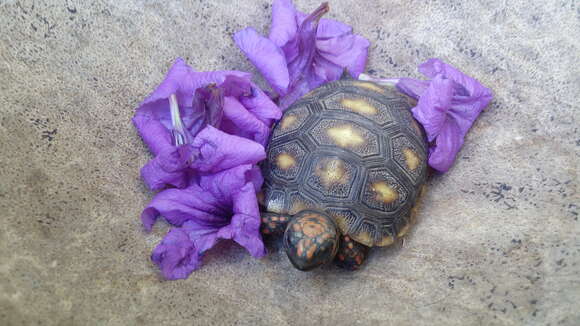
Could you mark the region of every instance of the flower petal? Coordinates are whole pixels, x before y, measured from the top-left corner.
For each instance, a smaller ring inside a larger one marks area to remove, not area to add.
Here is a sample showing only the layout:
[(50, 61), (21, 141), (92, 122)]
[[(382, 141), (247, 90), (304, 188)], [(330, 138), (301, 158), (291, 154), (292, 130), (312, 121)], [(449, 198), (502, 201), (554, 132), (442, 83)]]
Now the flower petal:
[(281, 49), (270, 40), (260, 35), (252, 28), (247, 28), (234, 34), (234, 39), (237, 45), (249, 59), (252, 63), (260, 72), (274, 90), (280, 94), (285, 94), (287, 90), (289, 82), (289, 76), (285, 56)]
[(402, 93), (413, 98), (418, 99), (422, 96), (426, 89), (429, 87), (430, 83), (429, 81), (420, 80), (409, 78), (400, 78), (396, 84), (397, 89)]
[(246, 109), (238, 100), (232, 97), (224, 97), (224, 121), (222, 126), (222, 130), (230, 134), (253, 140), (265, 147), (269, 139), (270, 128), (267, 126)]
[(188, 144), (180, 147), (170, 147), (148, 162), (141, 170), (141, 175), (144, 180), (151, 190), (160, 190), (169, 186), (173, 186), (179, 188), (183, 188), (187, 186), (189, 182), (189, 175), (191, 172), (188, 168), (189, 164), (194, 160), (197, 155), (196, 150)]
[(233, 210), (234, 214), (230, 224), (219, 231), (219, 237), (222, 238), (232, 239), (247, 249), (252, 256), (257, 257), (261, 257), (265, 255), (264, 246), (260, 232), (260, 217), (255, 190), (251, 183), (247, 183), (234, 194), (233, 199)]
[(282, 116), (282, 112), (278, 106), (271, 100), (269, 96), (264, 93), (260, 88), (253, 84), (252, 85), (252, 95), (248, 97), (241, 97), (240, 100), (243, 105), (257, 118), (269, 127), (271, 127), (275, 121), (279, 120)]
[(238, 190), (234, 200), (233, 213), (230, 224), (220, 227), (191, 220), (186, 221), (182, 227), (170, 230), (163, 240), (154, 250), (151, 259), (158, 265), (166, 279), (174, 280), (187, 278), (192, 272), (200, 267), (203, 254), (214, 246), (218, 239), (232, 239), (247, 249), (251, 255), (258, 258), (265, 255), (265, 250), (259, 230), (260, 221), (254, 188), (250, 182), (245, 185)]
[(252, 95), (252, 85), (251, 80), (234, 76), (227, 76), (224, 82), (218, 86), (223, 90), (224, 96), (229, 96), (237, 98), (244, 96), (248, 96)]
[(183, 59), (178, 58), (168, 72), (165, 78), (152, 94), (143, 101), (140, 106), (139, 111), (155, 116), (155, 113), (169, 114), (169, 104), (167, 101), (172, 94), (176, 94), (179, 106), (182, 107), (190, 107), (192, 102), (194, 93), (196, 89), (212, 83), (218, 84), (223, 82), (228, 75), (232, 75), (249, 79), (251, 75), (245, 72), (233, 71), (223, 71), (197, 72), (187, 65)]
[(492, 98), (491, 90), (485, 87), (478, 81), (439, 59), (432, 58), (419, 66), (419, 71), (428, 77), (433, 78), (437, 75), (442, 75), (456, 83), (457, 88), (455, 94), (458, 96), (467, 96), (480, 99), (481, 103), (478, 103), (477, 107), (481, 109), (487, 105)]
[(173, 147), (171, 134), (168, 128), (157, 120), (148, 115), (138, 112), (132, 119), (133, 123), (139, 134), (152, 153), (156, 155), (163, 151)]
[(201, 263), (199, 254), (189, 236), (185, 227), (183, 228), (175, 228), (169, 231), (160, 244), (154, 250), (151, 256), (152, 261), (159, 267), (165, 279), (171, 280), (184, 279), (190, 275), (192, 271), (200, 267)]
[(194, 93), (196, 89), (211, 83), (222, 83), (227, 76), (235, 76), (249, 80), (250, 74), (237, 71), (196, 72), (179, 57), (169, 70), (165, 78), (157, 88), (141, 104), (134, 115), (133, 122), (143, 140), (155, 155), (173, 145), (171, 131), (173, 127), (171, 117), (169, 99), (175, 93), (183, 124), (189, 131), (199, 128), (201, 113), (191, 108)]
[(214, 246), (218, 239), (218, 233), (220, 228), (213, 225), (195, 221), (196, 220), (191, 220), (184, 223), (184, 227), (190, 239), (193, 243), (200, 257), (208, 250)]
[(246, 176), (249, 181), (254, 185), (254, 189), (257, 194), (261, 189), (264, 180), (259, 166), (253, 166), (253, 168), (246, 173)]
[(269, 35), (269, 39), (276, 45), (281, 48), (295, 37), (298, 26), (296, 20), (296, 10), (291, 0), (274, 0), (272, 7), (272, 22)]
[(232, 205), (235, 194), (246, 184), (255, 180), (253, 173), (254, 166), (251, 164), (245, 164), (213, 174), (208, 174), (200, 175), (199, 180), (199, 186), (206, 192), (210, 194), (219, 202), (229, 207)]
[(463, 145), (464, 139), (460, 129), (456, 121), (452, 119), (448, 119), (445, 123), (436, 139), (436, 144), (434, 148), (431, 148), (428, 163), (432, 167), (440, 172), (446, 172), (450, 169), (454, 162), (457, 154)]
[(306, 18), (298, 28), (297, 37), (297, 42), (299, 51), (299, 55), (293, 60), (288, 62), (288, 68), (290, 79), (290, 83), (289, 87), (293, 87), (303, 79), (310, 72), (316, 51), (316, 34), (320, 18), (329, 11), (328, 3), (324, 3)]
[[(416, 107), (412, 109), (413, 115), (423, 126), (427, 134), (429, 141), (433, 141), (439, 134), (447, 119), (447, 112), (450, 108), (453, 94), (453, 82), (438, 75), (432, 80), (430, 85), (420, 98)], [(457, 137), (462, 137), (462, 135), (457, 135)]]
[(327, 82), (335, 81), (340, 79), (344, 72), (344, 68), (338, 65), (327, 59), (321, 55), (317, 55), (314, 59), (314, 74), (318, 77), (315, 81), (309, 85), (311, 89), (313, 89)]
[(202, 124), (198, 126), (199, 130), (190, 130), (191, 135), (194, 136), (207, 125), (219, 128), (222, 119), (224, 102), (223, 101), (224, 97), (223, 90), (211, 83), (210, 85), (196, 89), (193, 101), (193, 109), (194, 111), (203, 113), (201, 118)]
[(192, 163), (191, 167), (198, 171), (208, 173), (215, 173), (241, 165), (246, 164), (255, 164), (266, 158), (265, 150), (263, 146), (253, 141), (241, 137), (228, 134), (212, 127), (208, 126), (198, 134), (198, 135), (193, 141), (192, 146), (199, 150), (199, 155), (196, 160)]
[(199, 182), (201, 187), (209, 194), (211, 194), (221, 202), (230, 206), (233, 215), (228, 225), (221, 227), (218, 233), (218, 238), (228, 239), (232, 239), (242, 245), (255, 257), (261, 257), (264, 253), (264, 248), (259, 230), (260, 222), (260, 217), (255, 190), (260, 188), (262, 179), (258, 169), (254, 166), (249, 164), (239, 166), (213, 175), (201, 176)]
[(160, 100), (166, 100), (173, 94), (178, 94), (178, 101), (181, 106), (188, 102), (185, 98), (189, 92), (192, 96), (194, 89), (192, 75), (195, 71), (181, 58), (177, 58), (169, 70), (165, 78), (152, 94), (151, 94), (142, 102), (141, 107), (142, 110), (148, 111), (155, 108), (149, 106)]
[(290, 106), (293, 102), (307, 93), (313, 88), (321, 85), (325, 81), (322, 77), (315, 74), (315, 70), (313, 65), (316, 54), (316, 33), (320, 19), (329, 9), (328, 3), (324, 3), (319, 7), (302, 22), (298, 29), (297, 36), (295, 40), (297, 43), (298, 55), (288, 63), (288, 70), (290, 78), (290, 82), (287, 94), (281, 94), (280, 105), (283, 110)]
[(417, 106), (413, 110), (414, 117), (424, 126), (430, 141), (435, 140), (435, 145), (430, 150), (429, 165), (438, 171), (445, 172), (451, 167), (468, 131), (483, 109), (488, 105), (492, 98), (492, 92), (476, 80), (438, 59), (430, 59), (419, 66), (419, 71), (428, 77), (433, 78), (428, 87), (424, 90), (426, 82), (407, 79), (401, 79), (397, 86), (401, 91), (414, 97), (420, 97)]
[(171, 224), (175, 226), (181, 226), (185, 221), (192, 220), (203, 221), (207, 224), (219, 227), (227, 224), (227, 209), (227, 205), (211, 194), (206, 194), (204, 189), (199, 186), (194, 184), (184, 189), (167, 189), (157, 194), (144, 210), (141, 216), (142, 221), (146, 231), (150, 231), (157, 218), (161, 215)]
[[(343, 68), (346, 68), (353, 78), (358, 78), (358, 75), (364, 71), (368, 55), (368, 50), (370, 43), (368, 40), (360, 36), (351, 34), (347, 34), (342, 36), (325, 39), (318, 39), (316, 43), (319, 55), (338, 66)], [(320, 35), (320, 30), (321, 24), (319, 28), (319, 33)]]
[[(317, 38), (322, 40), (330, 38), (340, 37), (348, 34), (352, 34), (353, 30), (351, 26), (335, 20), (326, 18), (322, 18), (319, 23), (319, 26), (317, 32)], [(308, 14), (302, 13), (304, 12), (297, 11), (297, 21), (299, 25), (307, 18)]]

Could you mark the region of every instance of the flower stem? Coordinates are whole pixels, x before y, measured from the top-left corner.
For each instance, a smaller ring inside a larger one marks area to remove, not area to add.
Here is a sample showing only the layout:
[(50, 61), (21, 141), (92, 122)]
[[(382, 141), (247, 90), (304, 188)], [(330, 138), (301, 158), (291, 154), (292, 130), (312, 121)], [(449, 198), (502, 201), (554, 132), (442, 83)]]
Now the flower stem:
[(361, 73), (358, 78), (359, 80), (366, 81), (370, 81), (380, 85), (389, 86), (395, 86), (399, 81), (400, 80), (396, 78), (388, 79), (376, 78), (366, 74), (362, 73)]
[(174, 139), (174, 145), (180, 146), (188, 142), (187, 135), (181, 118), (178, 104), (177, 99), (175, 94), (171, 94), (169, 98), (170, 110), (171, 114), (172, 126), (173, 127), (172, 132)]

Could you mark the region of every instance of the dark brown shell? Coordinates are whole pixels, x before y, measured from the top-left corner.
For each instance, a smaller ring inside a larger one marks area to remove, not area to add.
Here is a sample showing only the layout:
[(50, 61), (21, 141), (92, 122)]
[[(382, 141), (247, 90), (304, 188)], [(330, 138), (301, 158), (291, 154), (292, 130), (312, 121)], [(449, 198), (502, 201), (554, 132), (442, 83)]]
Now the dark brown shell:
[(275, 126), (268, 150), (268, 159), (263, 166), (265, 180), (264, 193), (264, 205), (268, 212), (293, 215), (308, 209), (318, 209), (324, 211), (334, 218), (342, 233), (367, 246), (385, 246), (393, 243), (394, 239), (406, 232), (409, 226), (412, 212), (427, 174), (427, 147), (422, 129), (412, 117), (408, 100), (394, 89), (380, 87), (373, 83), (351, 80), (341, 80), (314, 90), (287, 110), (282, 120)]

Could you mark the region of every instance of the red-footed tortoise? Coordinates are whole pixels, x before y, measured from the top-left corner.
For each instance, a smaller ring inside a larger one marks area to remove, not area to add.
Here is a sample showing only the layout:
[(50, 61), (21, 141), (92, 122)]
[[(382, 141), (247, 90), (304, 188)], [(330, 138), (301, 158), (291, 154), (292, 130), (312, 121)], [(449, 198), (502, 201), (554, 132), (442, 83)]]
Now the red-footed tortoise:
[(284, 234), (284, 246), (291, 263), (300, 270), (309, 270), (335, 259), (339, 265), (348, 269), (357, 269), (367, 256), (369, 247), (390, 245), (407, 233), (413, 221), (418, 199), (427, 177), (427, 146), (422, 127), (413, 119), (408, 99), (393, 89), (368, 82), (344, 78), (315, 89), (286, 110), (283, 117), (274, 128), (268, 148), (268, 158), (262, 166), (265, 180), (261, 201), (263, 211), (261, 231), (265, 235)]

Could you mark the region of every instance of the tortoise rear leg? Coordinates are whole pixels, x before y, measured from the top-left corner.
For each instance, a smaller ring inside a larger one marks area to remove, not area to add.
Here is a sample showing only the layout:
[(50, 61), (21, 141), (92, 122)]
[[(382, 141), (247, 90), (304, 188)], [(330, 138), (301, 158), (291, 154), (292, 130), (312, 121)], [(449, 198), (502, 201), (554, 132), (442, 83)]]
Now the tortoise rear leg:
[(359, 243), (355, 241), (347, 235), (341, 235), (340, 248), (339, 246), (338, 252), (335, 259), (335, 262), (338, 266), (348, 270), (357, 270), (363, 263), (366, 259), (370, 248)]
[(274, 235), (283, 234), (292, 216), (274, 213), (261, 213), (261, 223), (260, 230), (263, 235)]

